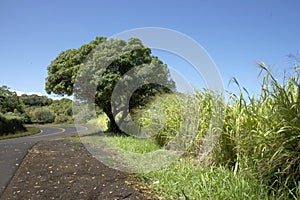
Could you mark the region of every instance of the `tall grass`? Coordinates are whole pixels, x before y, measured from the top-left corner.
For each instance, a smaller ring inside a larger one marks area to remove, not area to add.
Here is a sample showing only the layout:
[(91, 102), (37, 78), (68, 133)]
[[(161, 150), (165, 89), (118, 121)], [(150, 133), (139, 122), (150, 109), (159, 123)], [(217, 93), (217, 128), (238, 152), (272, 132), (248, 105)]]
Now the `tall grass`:
[[(197, 111), (199, 115), (198, 122), (198, 127), (194, 138), (188, 149), (187, 155), (193, 155), (199, 162), (204, 160), (199, 157), (203, 152), (203, 144), (209, 132), (216, 131), (219, 138), (218, 142), (212, 152), (204, 154), (210, 165), (221, 165), (231, 170), (233, 174), (242, 173), (249, 173), (256, 177), (260, 177), (261, 181), (269, 187), (269, 192), (279, 198), (288, 198), (300, 199), (300, 193), (300, 89), (298, 68), (295, 68), (294, 75), (285, 79), (281, 85), (263, 63), (259, 65), (262, 74), (264, 74), (260, 96), (250, 96), (247, 89), (240, 86), (236, 79), (232, 79), (240, 89), (240, 94), (230, 94), (227, 104), (222, 106), (222, 102), (219, 97), (210, 91), (205, 90), (197, 93), (190, 102), (198, 104)], [(137, 119), (139, 124), (146, 126), (156, 120), (151, 119), (151, 114), (157, 112), (157, 108), (163, 109), (164, 116), (165, 120), (160, 122), (158, 118), (155, 123), (159, 123), (163, 124), (162, 128), (157, 132), (156, 139), (161, 146), (167, 145), (171, 140), (175, 138), (178, 130), (183, 120), (182, 110), (189, 110), (190, 105), (185, 103), (186, 96), (182, 96), (182, 99), (169, 94), (158, 97), (152, 102), (148, 108), (139, 111)], [(221, 123), (212, 124), (214, 121), (223, 120)], [(195, 116), (195, 112), (191, 112), (189, 118)], [(213, 126), (216, 130), (211, 130)], [(219, 114), (219, 118), (215, 116)]]
[(285, 80), (283, 84), (280, 84), (264, 64), (260, 64), (260, 68), (265, 74), (263, 81), (261, 93), (259, 97), (255, 98), (248, 95), (245, 97), (241, 91), (239, 96), (233, 95), (230, 97), (231, 103), (227, 107), (226, 117), (224, 125), (224, 131), (220, 139), (218, 155), (219, 163), (231, 167), (233, 171), (244, 170), (250, 170), (255, 173), (264, 180), (267, 185), (269, 185), (272, 191), (278, 194), (287, 192), (295, 199), (299, 199), (300, 163), (300, 120), (299, 116), (300, 111), (299, 80), (299, 73), (295, 69), (295, 75)]
[(174, 144), (174, 141), (180, 144), (186, 142), (185, 150), (197, 156), (203, 150), (200, 145), (208, 134), (210, 132), (215, 131), (211, 129), (222, 128), (223, 123), (222, 118), (224, 118), (224, 104), (220, 96), (212, 91), (205, 90), (203, 91), (196, 91), (196, 94), (192, 95), (178, 94), (163, 94), (155, 98), (148, 106), (141, 109), (133, 111), (133, 119), (142, 127), (151, 127), (147, 131), (152, 131), (157, 143), (162, 147)]

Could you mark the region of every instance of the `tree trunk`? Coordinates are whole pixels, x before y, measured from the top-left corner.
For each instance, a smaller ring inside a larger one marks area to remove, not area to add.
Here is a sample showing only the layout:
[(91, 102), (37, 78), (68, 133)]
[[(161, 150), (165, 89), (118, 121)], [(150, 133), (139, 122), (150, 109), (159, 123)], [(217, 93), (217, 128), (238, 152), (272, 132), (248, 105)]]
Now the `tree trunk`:
[(112, 112), (111, 105), (112, 104), (108, 103), (103, 107), (103, 112), (106, 114), (109, 119), (108, 126), (108, 131), (114, 133), (119, 134), (123, 132), (119, 129), (119, 127), (116, 122)]

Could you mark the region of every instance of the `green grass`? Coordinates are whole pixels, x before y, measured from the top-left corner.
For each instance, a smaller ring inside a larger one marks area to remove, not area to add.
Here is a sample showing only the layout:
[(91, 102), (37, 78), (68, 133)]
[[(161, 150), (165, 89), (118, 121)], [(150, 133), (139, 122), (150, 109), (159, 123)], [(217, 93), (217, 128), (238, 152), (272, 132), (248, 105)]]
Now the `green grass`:
[(90, 148), (91, 147), (93, 156), (100, 160), (105, 164), (113, 168), (131, 173), (141, 173), (159, 169), (164, 166), (171, 162), (177, 156), (174, 152), (165, 150), (160, 148), (159, 144), (156, 144), (155, 140), (150, 138), (146, 139), (141, 139), (133, 137), (112, 136), (104, 137), (106, 136), (86, 135), (80, 138), (82, 142)]
[(140, 154), (151, 152), (160, 149), (159, 145), (156, 144), (154, 140), (150, 139), (141, 139), (133, 137), (120, 137), (114, 136), (116, 137), (108, 137), (104, 138), (107, 143), (108, 141), (108, 143), (124, 150), (127, 151), (135, 153), (142, 153)]
[[(272, 196), (268, 195), (268, 190), (261, 182), (253, 177), (242, 175), (244, 174), (235, 174), (224, 167), (202, 167), (187, 159), (180, 159), (182, 160), (176, 161), (169, 166), (160, 170), (154, 171), (147, 173), (141, 173), (137, 175), (142, 181), (142, 186), (150, 189), (153, 196), (162, 198), (163, 199), (241, 199), (273, 199)], [(132, 137), (113, 136), (109, 137), (91, 136), (88, 136), (81, 138), (85, 142), (96, 144), (102, 143), (104, 141), (111, 145), (120, 148), (125, 151), (133, 152), (141, 154), (158, 150), (160, 147), (151, 139), (140, 139)], [(136, 161), (141, 163), (144, 161)]]
[(242, 174), (237, 174), (235, 175), (230, 171), (223, 167), (203, 167), (194, 164), (191, 161), (182, 159), (173, 163), (168, 167), (161, 170), (155, 171), (145, 174), (140, 174), (139, 176), (142, 180), (142, 186), (148, 188), (152, 191), (152, 195), (156, 198), (165, 199), (229, 199), (273, 199), (272, 196), (268, 195), (268, 190), (260, 181), (252, 177), (248, 177)]
[(27, 127), (26, 129), (28, 130), (25, 132), (18, 132), (14, 134), (9, 134), (2, 136), (0, 136), (0, 140), (8, 139), (13, 138), (15, 138), (27, 136), (39, 133), (40, 131), (40, 129), (32, 127)]
[[(137, 153), (141, 154), (151, 152), (160, 149), (160, 147), (153, 138), (145, 138), (145, 139), (133, 137), (134, 136), (120, 136), (112, 134), (112, 136), (103, 136), (97, 135), (98, 131), (98, 126), (90, 126), (91, 122), (87, 125), (89, 125), (89, 130), (85, 131), (81, 136), (80, 138), (82, 142), (91, 144), (96, 145), (100, 144), (104, 144), (117, 148), (121, 149), (128, 152)], [(96, 121), (92, 121), (92, 124), (97, 123), (97, 119)], [(109, 132), (105, 134), (109, 135)]]
[[(172, 164), (165, 168), (147, 173), (141, 173), (137, 174), (141, 181), (138, 186), (146, 187), (154, 199), (238, 199), (290, 199), (289, 192), (285, 191), (280, 194), (274, 192), (270, 192), (270, 188), (266, 185), (263, 180), (259, 178), (253, 173), (249, 173), (249, 171), (239, 171), (234, 173), (224, 166), (213, 166), (207, 167), (203, 166), (196, 160), (185, 157), (172, 163)], [(81, 137), (81, 141), (96, 145), (104, 143), (121, 149), (127, 152), (133, 152), (142, 154), (155, 151), (161, 148), (151, 139), (139, 139), (134, 137), (112, 136), (108, 137), (96, 136), (88, 136)], [(143, 165), (144, 161), (140, 159), (132, 160), (129, 157), (130, 164), (138, 166), (139, 162)]]

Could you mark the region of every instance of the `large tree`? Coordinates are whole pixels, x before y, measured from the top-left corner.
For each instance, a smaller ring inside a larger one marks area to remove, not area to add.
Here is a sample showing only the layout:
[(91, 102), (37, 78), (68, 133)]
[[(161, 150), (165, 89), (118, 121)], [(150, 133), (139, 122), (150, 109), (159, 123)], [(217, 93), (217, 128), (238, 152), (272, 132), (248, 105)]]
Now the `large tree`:
[[(123, 40), (108, 40), (103, 37), (97, 37), (96, 39), (87, 44), (82, 45), (79, 49), (70, 49), (59, 54), (51, 63), (48, 67), (48, 76), (46, 80), (46, 90), (49, 94), (53, 93), (61, 95), (73, 95), (78, 99), (85, 102), (94, 101), (95, 105), (106, 113), (110, 120), (109, 128), (114, 131), (120, 131), (114, 116), (121, 113), (120, 121), (125, 120), (128, 115), (128, 110), (137, 106), (145, 104), (153, 96), (158, 93), (165, 92), (170, 92), (175, 88), (175, 84), (170, 78), (170, 74), (166, 65), (156, 57), (151, 54), (151, 49), (144, 46), (140, 40), (135, 38), (130, 38), (127, 42)], [(125, 102), (117, 101), (112, 101), (112, 95), (116, 93), (116, 86), (118, 86), (120, 95), (117, 99), (122, 99), (129, 102), (129, 107), (119, 105)], [(140, 84), (135, 88), (127, 85)]]

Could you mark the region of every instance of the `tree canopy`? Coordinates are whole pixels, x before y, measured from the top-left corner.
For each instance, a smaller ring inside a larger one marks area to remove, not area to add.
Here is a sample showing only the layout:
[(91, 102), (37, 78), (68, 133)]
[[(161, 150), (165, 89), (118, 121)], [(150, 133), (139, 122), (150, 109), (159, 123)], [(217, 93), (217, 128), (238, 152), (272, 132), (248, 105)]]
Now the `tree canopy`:
[[(175, 84), (170, 78), (169, 70), (165, 64), (156, 57), (151, 54), (151, 49), (144, 46), (140, 40), (135, 38), (130, 38), (127, 42), (123, 40), (107, 39), (103, 37), (97, 37), (96, 39), (87, 44), (82, 45), (79, 49), (70, 49), (59, 54), (51, 63), (48, 67), (48, 76), (46, 80), (46, 90), (49, 94), (53, 93), (61, 95), (73, 95), (78, 99), (84, 101), (94, 101), (95, 104), (106, 113), (110, 120), (109, 128), (115, 131), (119, 131), (114, 117), (117, 113), (122, 112), (124, 121), (129, 112), (124, 112), (124, 108), (113, 113), (112, 103), (111, 99), (117, 83), (122, 82), (123, 88), (131, 92), (123, 95), (130, 95), (129, 104), (131, 108), (144, 104), (153, 96), (158, 93), (171, 91), (175, 88)], [(136, 84), (143, 79), (143, 84), (139, 83), (138, 88), (127, 88), (128, 84)], [(133, 79), (138, 80), (136, 83)], [(160, 81), (151, 80), (156, 79)], [(123, 107), (119, 105), (119, 108)]]
[(77, 72), (81, 65), (89, 54), (97, 45), (106, 40), (106, 38), (102, 37), (97, 37), (96, 39), (87, 44), (82, 45), (79, 49), (71, 49), (61, 52), (51, 63), (48, 67), (48, 75), (46, 79), (46, 83), (45, 88), (47, 93), (49, 94), (53, 93), (61, 95), (73, 95), (73, 85), (75, 81)]

